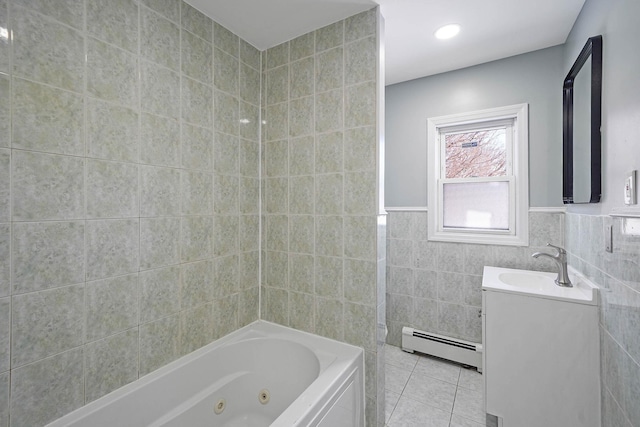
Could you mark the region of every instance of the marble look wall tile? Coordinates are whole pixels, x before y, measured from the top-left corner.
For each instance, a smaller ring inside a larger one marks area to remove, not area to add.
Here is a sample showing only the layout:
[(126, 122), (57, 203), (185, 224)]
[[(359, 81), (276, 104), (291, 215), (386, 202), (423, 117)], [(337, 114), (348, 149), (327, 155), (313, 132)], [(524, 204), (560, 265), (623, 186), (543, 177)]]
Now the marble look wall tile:
[(213, 32), (213, 21), (208, 17), (196, 9), (185, 2), (181, 2), (181, 24), (184, 29), (202, 38), (210, 43), (212, 42)]
[(142, 218), (140, 224), (140, 269), (145, 270), (156, 268), (178, 263), (180, 259), (180, 218)]
[[(175, 71), (179, 71), (180, 61), (180, 29), (178, 25), (166, 19), (160, 14), (141, 6), (140, 51), (141, 57), (171, 69)], [(162, 5), (155, 6), (151, 0), (148, 7), (161, 9)], [(178, 2), (171, 2), (177, 5)]]
[(234, 294), (225, 298), (213, 300), (213, 323), (214, 327), (213, 334), (216, 339), (226, 335), (238, 329), (238, 295)]
[(553, 214), (537, 212), (531, 212), (529, 215), (529, 224), (530, 246), (543, 246), (549, 243), (559, 246), (564, 246), (563, 223), (564, 214)]
[(345, 259), (344, 264), (344, 295), (345, 299), (351, 302), (373, 306), (376, 304), (376, 280), (377, 266), (375, 261), (369, 261), (350, 259)]
[(180, 213), (180, 171), (176, 169), (153, 167), (141, 167), (141, 204), (140, 208), (141, 216), (178, 216)]
[[(413, 298), (413, 317), (412, 324), (418, 329), (426, 331), (440, 331), (441, 327), (438, 322), (438, 304), (437, 300), (433, 299)], [(401, 333), (395, 334), (399, 339), (401, 337)]]
[(141, 106), (142, 110), (151, 113), (168, 117), (179, 118), (180, 114), (180, 104), (175, 100), (180, 99), (180, 78), (178, 74), (168, 69), (156, 65), (146, 61), (142, 61), (141, 66), (140, 82), (141, 88)]
[(316, 173), (330, 173), (341, 172), (343, 169), (343, 132), (333, 132), (331, 133), (316, 135), (315, 154), (315, 165)]
[(138, 62), (136, 56), (97, 40), (88, 37), (87, 42), (87, 93), (91, 96), (108, 101), (114, 102), (131, 107), (137, 107), (138, 99)]
[(257, 250), (252, 252), (247, 252), (239, 254), (238, 275), (238, 285), (241, 290), (258, 290), (258, 285), (259, 257), (259, 253)]
[(181, 224), (181, 260), (185, 262), (194, 261), (211, 257), (213, 241), (213, 219), (209, 216), (201, 217), (183, 217)]
[(272, 142), (268, 142), (264, 144), (264, 173), (267, 177), (284, 176), (288, 175), (288, 145), (286, 141), (274, 141)]
[(343, 43), (344, 33), (344, 21), (340, 21), (326, 26), (315, 31), (315, 50), (318, 52), (332, 48), (340, 45)]
[(289, 42), (290, 46), (290, 61), (292, 62), (297, 60), (303, 58), (310, 56), (314, 54), (315, 44), (315, 32), (310, 32), (298, 37), (297, 37)]
[(182, 166), (189, 169), (199, 169), (211, 171), (213, 167), (213, 134), (210, 129), (190, 125), (183, 122), (182, 129)]
[(234, 176), (222, 175), (214, 175), (214, 213), (219, 214), (237, 215), (239, 212), (239, 178)]
[(260, 227), (259, 216), (257, 215), (241, 215), (239, 218), (239, 250), (243, 252), (256, 251), (259, 249), (259, 234)]
[(138, 274), (124, 276), (87, 283), (85, 293), (85, 302), (86, 322), (85, 326), (86, 336), (86, 342), (94, 341), (137, 326), (138, 322)]
[(241, 137), (253, 141), (258, 141), (260, 132), (260, 115), (258, 107), (245, 102), (239, 102), (239, 133)]
[(11, 295), (10, 279), (11, 275), (10, 256), (10, 242), (11, 228), (9, 223), (0, 224), (0, 297)]
[(288, 256), (286, 252), (282, 251), (267, 251), (265, 257), (265, 267), (264, 282), (268, 287), (288, 289), (288, 273), (289, 269), (288, 262)]
[(240, 175), (246, 176), (259, 177), (259, 168), (260, 146), (256, 141), (240, 140), (239, 155), (239, 169)]
[(8, 222), (10, 219), (10, 204), (11, 194), (10, 190), (11, 162), (11, 151), (7, 149), (0, 149), (0, 222)]
[(313, 176), (300, 176), (298, 177), (292, 177), (288, 180), (290, 185), (289, 192), (289, 214), (314, 214), (314, 193), (315, 195), (314, 184), (315, 180)]
[[(386, 268), (387, 282), (387, 292), (395, 294), (408, 295), (414, 295), (424, 297), (423, 291), (419, 293), (417, 287), (418, 280), (423, 285), (424, 281), (428, 283), (427, 278), (423, 277), (414, 279), (414, 270), (410, 268), (389, 266)], [(432, 298), (437, 298), (437, 287), (431, 295)], [(425, 272), (425, 270), (416, 270), (419, 272)], [(434, 285), (435, 283), (435, 272), (433, 272), (434, 276)], [(417, 288), (414, 290), (414, 285)]]
[[(145, 113), (141, 113), (141, 120), (140, 159), (142, 163), (163, 166), (179, 167), (180, 163), (180, 126), (177, 120), (153, 115)], [(183, 141), (187, 137), (183, 134)]]
[(494, 250), (493, 246), (481, 245), (465, 245), (462, 249), (464, 254), (464, 263), (463, 272), (468, 274), (479, 275), (483, 275), (484, 266), (491, 266), (495, 264)]
[(53, 3), (48, 0), (15, 0), (11, 3), (15, 5), (25, 7), (75, 28), (81, 30), (84, 24), (84, 2), (80, 0), (61, 0)]
[(413, 264), (413, 242), (410, 240), (390, 239), (387, 249), (388, 252), (387, 257), (388, 265), (404, 267), (411, 267)]
[(259, 211), (259, 200), (260, 182), (258, 179), (254, 178), (241, 177), (239, 181), (239, 210), (241, 214), (257, 214)]
[(181, 97), (182, 117), (184, 121), (204, 127), (211, 128), (213, 121), (212, 91), (210, 87), (191, 79), (182, 77), (182, 93)]
[(21, 7), (13, 7), (12, 12), (13, 58), (13, 68), (15, 75), (72, 91), (81, 92), (84, 73), (84, 42), (81, 33), (67, 27)]
[(181, 269), (182, 283), (180, 293), (181, 309), (191, 308), (212, 300), (213, 274), (213, 263), (210, 261), (200, 261), (195, 263), (182, 264)]
[(214, 218), (214, 256), (221, 256), (230, 255), (238, 251), (239, 239), (239, 220), (237, 216), (233, 215), (216, 215)]
[(344, 174), (344, 201), (345, 199), (344, 209), (345, 213), (357, 215), (372, 214), (376, 212), (376, 197), (377, 193), (376, 184), (376, 172), (352, 172)]
[(458, 304), (439, 302), (438, 305), (438, 329), (447, 334), (451, 334), (451, 336), (456, 336), (460, 337), (464, 336), (465, 331), (466, 313), (465, 306)]
[(314, 316), (313, 316), (315, 300), (312, 295), (295, 292), (289, 292), (289, 311), (290, 327), (312, 333), (314, 329)]
[(291, 215), (289, 222), (290, 231), (289, 238), (289, 249), (291, 252), (314, 254), (314, 217), (311, 215), (297, 215), (295, 216)]
[(10, 388), (9, 373), (8, 371), (0, 374), (0, 423), (3, 427), (7, 427), (9, 424)]
[(225, 298), (239, 291), (239, 257), (234, 255), (215, 258), (214, 264), (214, 285), (212, 293), (214, 299), (218, 299)]
[(265, 118), (266, 120), (266, 126), (263, 126), (263, 132), (265, 132), (264, 141), (285, 140), (288, 135), (288, 103), (281, 103), (279, 104), (271, 105), (266, 108)]
[(414, 298), (410, 296), (394, 294), (387, 294), (386, 318), (389, 320), (399, 322), (403, 322), (407, 324), (412, 322), (414, 315), (413, 304)]
[(456, 272), (464, 272), (464, 258), (463, 245), (456, 243), (439, 243), (437, 251), (437, 266), (439, 271)]
[(289, 62), (289, 42), (286, 42), (279, 45), (273, 47), (266, 50), (266, 71), (280, 66), (285, 64)]
[(372, 36), (346, 45), (345, 50), (345, 85), (351, 85), (368, 81), (375, 80), (376, 77), (377, 67), (376, 37)]
[(344, 336), (345, 341), (354, 345), (373, 351), (376, 345), (375, 338), (375, 328), (376, 316), (375, 308), (371, 306), (349, 303), (345, 303), (344, 314), (345, 327)]
[(181, 67), (183, 75), (185, 75), (208, 85), (213, 84), (213, 69), (212, 65), (213, 57), (213, 49), (211, 43), (191, 34), (187, 31), (183, 31), (181, 35), (182, 39), (181, 50)]
[(299, 98), (291, 101), (289, 109), (289, 135), (292, 137), (296, 137), (313, 134), (314, 126), (314, 114), (313, 109), (314, 99), (311, 95), (307, 97)]
[(262, 311), (262, 315), (265, 320), (277, 323), (283, 325), (289, 325), (288, 316), (289, 309), (288, 294), (286, 290), (263, 286), (262, 289), (263, 294)]
[(143, 376), (176, 359), (180, 356), (180, 324), (178, 315), (172, 315), (140, 326), (139, 359), (139, 375)]
[[(8, 297), (4, 298), (0, 298), (0, 373), (8, 371), (10, 367), (10, 351), (11, 347), (10, 343), (11, 335), (11, 299)], [(4, 399), (0, 398), (0, 408), (5, 404)], [(8, 390), (0, 390), (0, 396), (2, 396), (2, 393)], [(0, 387), (5, 386), (0, 382)]]
[(86, 4), (87, 20), (87, 29), (89, 34), (133, 53), (137, 53), (138, 47), (138, 3), (134, 0), (115, 0), (114, 2), (106, 3), (99, 0), (87, 0)]
[(300, 97), (312, 95), (314, 92), (314, 68), (315, 70), (314, 62), (315, 64), (314, 57), (308, 57), (295, 62), (290, 65), (290, 73), (289, 84), (290, 98), (295, 99)]
[(217, 132), (223, 132), (232, 135), (239, 135), (239, 102), (237, 98), (224, 92), (218, 90), (214, 90), (214, 125)]
[(389, 238), (396, 239), (413, 239), (413, 232), (412, 225), (415, 212), (393, 212), (392, 217), (392, 221), (390, 221), (388, 229), (389, 231)]
[[(0, 102), (0, 147), (10, 147), (11, 137), (10, 116), (11, 112), (11, 102), (10, 79), (8, 75), (0, 74), (0, 98), (4, 100), (4, 102)], [(7, 46), (0, 45), (0, 57), (4, 58), (8, 58), (8, 54), (5, 55), (3, 49), (7, 49)], [(2, 59), (0, 59), (0, 72), (7, 71), (8, 65), (9, 64), (3, 65)]]
[(181, 2), (173, 0), (141, 0), (141, 4), (146, 6), (151, 9), (155, 11), (174, 22), (180, 24), (180, 8)]
[(316, 214), (339, 215), (343, 212), (343, 174), (328, 174), (326, 175), (317, 175), (315, 181), (316, 181), (315, 196), (315, 206)]
[(316, 256), (315, 261), (315, 294), (320, 296), (339, 299), (343, 297), (344, 279), (343, 259), (336, 257)]
[(288, 280), (290, 289), (295, 291), (307, 293), (314, 293), (314, 257), (311, 255), (297, 254), (291, 253), (289, 256), (289, 263), (290, 267)]
[(78, 346), (82, 344), (84, 285), (79, 285), (66, 287), (15, 296), (12, 302), (12, 323), (11, 364), (14, 368)]
[(240, 60), (251, 67), (256, 70), (261, 70), (261, 52), (256, 48), (244, 40), (240, 38), (240, 45), (239, 49), (240, 55)]
[(345, 89), (345, 127), (371, 126), (376, 124), (376, 109), (370, 107), (376, 104), (376, 86), (375, 82), (369, 82), (353, 86), (350, 86)]
[(259, 105), (260, 101), (260, 74), (257, 70), (246, 64), (240, 62), (239, 69), (239, 85), (238, 83), (240, 97), (243, 101), (248, 102), (254, 105)]
[(87, 176), (86, 180), (87, 196), (87, 218), (111, 218), (134, 217), (139, 216), (138, 165), (97, 160), (87, 160)]
[(171, 266), (163, 268), (141, 272), (139, 276), (140, 286), (140, 299), (139, 303), (140, 309), (140, 324), (145, 323), (165, 317), (177, 312), (181, 308), (180, 295), (181, 290), (180, 277), (180, 266)]
[(85, 402), (87, 403), (137, 379), (138, 375), (138, 329), (132, 329), (105, 339), (88, 344), (84, 353), (85, 373)]
[(344, 167), (345, 171), (361, 171), (359, 170), (375, 171), (376, 165), (377, 146), (376, 135), (376, 129), (372, 126), (362, 127), (353, 129), (349, 129), (344, 132)]
[[(239, 57), (239, 37), (215, 21), (213, 25), (214, 37), (214, 43), (216, 47), (235, 57)], [(249, 59), (250, 63), (254, 63), (254, 68), (258, 69), (259, 64), (255, 64), (256, 56), (255, 47), (253, 50), (247, 49), (244, 51), (251, 56), (244, 58)]]
[(13, 156), (12, 184), (13, 188), (13, 220), (69, 219), (82, 217), (84, 212), (84, 183), (83, 179), (84, 159), (19, 151), (14, 151)]
[[(239, 165), (241, 148), (245, 148), (243, 143), (240, 143), (238, 137), (222, 133), (215, 133), (214, 154), (214, 160), (213, 164), (214, 170), (217, 174), (228, 175), (236, 175), (240, 172)], [(257, 167), (257, 158), (255, 164), (254, 162), (253, 167)], [(249, 164), (244, 166), (249, 169)], [(248, 148), (251, 148), (247, 142)]]
[(368, 36), (375, 35), (377, 28), (377, 10), (375, 7), (369, 10), (350, 17), (345, 20), (345, 42), (349, 42)]
[(343, 303), (339, 300), (316, 297), (315, 306), (315, 314), (316, 318), (315, 333), (332, 339), (343, 340), (344, 336), (344, 322)]
[[(12, 257), (13, 293), (18, 294), (84, 282), (85, 277), (84, 260), (84, 224), (80, 222), (48, 222), (44, 223), (17, 223), (13, 225), (13, 250)], [(9, 260), (7, 245), (7, 260)]]
[(339, 216), (316, 216), (315, 247), (316, 255), (335, 256), (339, 257), (343, 256), (344, 247), (343, 243), (344, 237), (344, 232), (343, 217)]
[(339, 130), (343, 127), (343, 91), (340, 89), (330, 91), (321, 93), (316, 95), (315, 104), (315, 127), (317, 133)]
[(268, 70), (265, 74), (266, 94), (266, 105), (272, 105), (287, 101), (289, 96), (288, 92), (289, 78), (289, 65), (280, 66), (280, 67)]
[(181, 180), (182, 211), (183, 215), (206, 215), (211, 213), (213, 208), (213, 178), (212, 174), (205, 172), (183, 170)]
[(27, 426), (44, 425), (78, 408), (84, 404), (83, 353), (81, 349), (75, 349), (13, 370), (11, 376), (11, 422), (13, 426)]
[(315, 60), (315, 92), (317, 93), (339, 88), (343, 87), (344, 73), (344, 63), (343, 59), (344, 51), (342, 47), (337, 47), (317, 54)]
[(139, 140), (139, 117), (137, 112), (128, 108), (116, 106), (92, 99), (88, 99), (87, 112), (87, 156), (117, 161), (138, 162)]
[(83, 126), (83, 100), (81, 96), (23, 80), (14, 77), (13, 82), (13, 96), (12, 105), (13, 109), (12, 126), (12, 147), (31, 150), (73, 155), (84, 155)]
[(442, 272), (437, 272), (438, 300), (444, 301), (461, 304), (463, 300), (464, 277), (462, 274)]
[(314, 136), (308, 136), (299, 138), (291, 139), (289, 143), (289, 171), (290, 175), (310, 175), (314, 173)]
[(265, 213), (273, 214), (276, 213), (287, 213), (288, 199), (288, 178), (266, 178), (263, 183), (264, 187), (264, 191), (265, 203), (264, 202)]
[(211, 327), (213, 315), (213, 303), (208, 303), (194, 308), (185, 310), (180, 313), (181, 346), (181, 354), (187, 354), (207, 344), (212, 341), (213, 332)]
[(87, 280), (93, 280), (137, 272), (139, 267), (139, 219), (125, 219), (123, 220), (106, 220), (86, 221), (86, 247), (87, 253), (86, 257)]
[(345, 256), (352, 258), (356, 258), (374, 261), (376, 257), (376, 235), (374, 230), (375, 224), (375, 218), (371, 217), (357, 216), (346, 216), (344, 220), (345, 222)]
[(229, 93), (233, 95), (238, 95), (239, 63), (237, 57), (228, 54), (217, 48), (214, 51), (214, 84), (215, 88)]

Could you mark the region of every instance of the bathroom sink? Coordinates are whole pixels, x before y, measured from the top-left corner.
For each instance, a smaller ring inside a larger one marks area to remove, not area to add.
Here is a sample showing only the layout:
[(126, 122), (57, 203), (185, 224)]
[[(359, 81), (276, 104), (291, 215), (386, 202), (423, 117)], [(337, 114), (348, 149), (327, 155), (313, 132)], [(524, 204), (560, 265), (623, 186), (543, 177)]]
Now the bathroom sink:
[(597, 305), (597, 287), (587, 279), (570, 267), (569, 275), (574, 287), (560, 287), (553, 281), (557, 278), (557, 273), (512, 269), (484, 266), (482, 289), (512, 293), (525, 294), (537, 297), (551, 299), (568, 301), (585, 304)]

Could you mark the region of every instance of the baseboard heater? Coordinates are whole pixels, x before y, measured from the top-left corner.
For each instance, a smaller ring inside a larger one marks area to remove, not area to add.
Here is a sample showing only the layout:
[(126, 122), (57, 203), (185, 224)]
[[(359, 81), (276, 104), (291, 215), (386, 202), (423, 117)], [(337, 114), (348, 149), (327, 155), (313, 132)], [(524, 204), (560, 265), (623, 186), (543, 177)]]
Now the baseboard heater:
[(434, 356), (477, 368), (479, 372), (482, 372), (482, 344), (462, 340), (433, 333), (421, 331), (408, 327), (402, 327), (402, 349), (407, 352), (412, 353), (415, 351)]

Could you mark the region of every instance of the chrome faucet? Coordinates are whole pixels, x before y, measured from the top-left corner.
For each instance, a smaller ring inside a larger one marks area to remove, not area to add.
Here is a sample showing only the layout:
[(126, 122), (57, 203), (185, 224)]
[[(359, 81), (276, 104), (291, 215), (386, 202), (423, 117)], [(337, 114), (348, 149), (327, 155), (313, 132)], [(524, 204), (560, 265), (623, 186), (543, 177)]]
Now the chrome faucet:
[(567, 266), (567, 256), (566, 250), (560, 247), (547, 243), (547, 246), (554, 248), (559, 252), (555, 255), (542, 252), (537, 252), (532, 254), (532, 257), (537, 258), (543, 256), (551, 258), (556, 264), (558, 268), (558, 274), (555, 282), (558, 286), (565, 287), (572, 287), (573, 285), (570, 280), (568, 273)]

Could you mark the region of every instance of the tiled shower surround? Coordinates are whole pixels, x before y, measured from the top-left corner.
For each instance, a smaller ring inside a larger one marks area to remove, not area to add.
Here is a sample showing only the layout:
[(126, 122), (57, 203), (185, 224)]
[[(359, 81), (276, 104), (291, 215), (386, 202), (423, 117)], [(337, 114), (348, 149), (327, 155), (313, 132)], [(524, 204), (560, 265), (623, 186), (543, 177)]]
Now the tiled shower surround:
[[(260, 248), (265, 249), (262, 317), (366, 346), (368, 368), (376, 367), (376, 270), (376, 218), (374, 209), (376, 166), (376, 135), (375, 103), (369, 105), (378, 57), (370, 48), (378, 30), (375, 10), (344, 21), (291, 42), (292, 51), (276, 48), (267, 56), (180, 0), (0, 0), (0, 426), (40, 426), (260, 317)], [(345, 237), (365, 238), (368, 247), (338, 247), (333, 233), (344, 226)], [(369, 425), (375, 425), (376, 372), (368, 372)], [(289, 59), (292, 67), (306, 65), (315, 90), (306, 93), (303, 77), (289, 80)], [(350, 203), (337, 207), (333, 196), (336, 182), (342, 182)], [(261, 100), (266, 101), (266, 141), (261, 150), (260, 128)], [(260, 182), (264, 183), (265, 239), (261, 242)], [(330, 284), (335, 262), (343, 263), (339, 291)], [(285, 156), (286, 172), (276, 169), (279, 141), (285, 141)], [(277, 270), (291, 243), (292, 270)], [(291, 111), (277, 109), (290, 100), (277, 84), (292, 88)], [(336, 116), (342, 93), (352, 114)], [(320, 150), (336, 161), (312, 162)], [(316, 105), (310, 134), (304, 122)], [(260, 176), (260, 151), (265, 155), (264, 176)], [(356, 339), (348, 323), (363, 336)], [(312, 255), (311, 269), (304, 255)], [(283, 64), (288, 74), (278, 74)]]
[(545, 246), (547, 242), (560, 246), (564, 246), (564, 212), (529, 212), (529, 222), (530, 246), (526, 247), (469, 244), (427, 241), (427, 212), (390, 209), (388, 215), (387, 262), (387, 312), (386, 317), (388, 329), (387, 343), (401, 347), (401, 329), (405, 326), (479, 343), (482, 342), (481, 317), (482, 298), (481, 294), (482, 274), (485, 265), (509, 268), (555, 271), (555, 266), (549, 259), (532, 259), (531, 254), (536, 251), (553, 252)]
[[(601, 289), (600, 321), (601, 361), (602, 427), (636, 427), (640, 425), (640, 408), (637, 403), (640, 391), (640, 237), (638, 233), (640, 218), (625, 218), (605, 216), (583, 215), (570, 213), (566, 215), (566, 242), (569, 253), (569, 263), (597, 283)], [(605, 227), (611, 225), (613, 230), (613, 253), (605, 252)], [(631, 225), (635, 225), (635, 231), (625, 232)]]
[(377, 297), (385, 292), (376, 290), (377, 274), (383, 275), (384, 265), (379, 262), (385, 251), (377, 246), (378, 230), (377, 170), (379, 153), (377, 141), (378, 64), (377, 15), (373, 10), (336, 23), (267, 50), (264, 58), (262, 204), (263, 221), (261, 318), (360, 346), (365, 348), (367, 416), (369, 426), (384, 423), (384, 405), (380, 404), (376, 415), (376, 400), (382, 403), (385, 376), (377, 373), (384, 367), (381, 350), (383, 339), (377, 340)]

